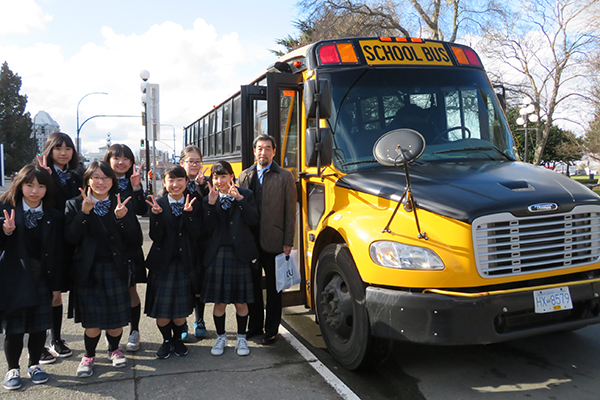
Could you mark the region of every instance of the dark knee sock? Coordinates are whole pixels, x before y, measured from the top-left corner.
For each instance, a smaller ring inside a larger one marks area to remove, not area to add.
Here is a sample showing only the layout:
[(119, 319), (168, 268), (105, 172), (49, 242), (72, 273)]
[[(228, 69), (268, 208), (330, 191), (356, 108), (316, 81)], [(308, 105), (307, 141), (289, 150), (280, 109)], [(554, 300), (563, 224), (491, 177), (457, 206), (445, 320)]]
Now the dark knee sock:
[(171, 320), (169, 323), (162, 327), (157, 325), (159, 330), (163, 337), (163, 340), (167, 341), (172, 339), (172, 330), (171, 326), (172, 322)]
[(225, 334), (225, 323), (226, 315), (224, 314), (221, 316), (217, 316), (213, 315), (213, 319), (215, 324), (217, 334), (220, 335)]
[(248, 318), (248, 313), (244, 316), (240, 316), (239, 314), (236, 314), (237, 326), (237, 333), (240, 334), (245, 334)]
[(23, 340), (24, 334), (6, 334), (4, 342), (4, 350), (9, 370), (12, 369), (19, 369), (19, 360), (22, 352), (23, 346)]
[(111, 353), (119, 348), (119, 343), (122, 337), (122, 333), (117, 336), (112, 336), (107, 333), (106, 332), (106, 336), (108, 341), (108, 349)]
[(171, 322), (172, 324), (172, 328), (173, 336), (177, 341), (177, 339), (181, 339), (181, 336), (184, 330), (185, 323), (181, 325), (177, 325), (173, 322)]
[(136, 305), (138, 306), (132, 307), (131, 308), (131, 317), (130, 328), (130, 332), (135, 331), (139, 331), (139, 324), (141, 316), (141, 304)]
[(61, 305), (52, 307), (52, 324), (51, 328), (52, 340), (55, 341), (61, 340), (62, 319), (63, 317), (63, 305)]
[(205, 303), (201, 301), (200, 297), (195, 297), (195, 315), (196, 321), (203, 320), (204, 318)]
[(88, 334), (84, 334), (84, 338), (85, 356), (88, 357), (95, 357), (96, 348), (100, 339), (101, 334), (95, 337), (90, 337), (86, 335)]
[(46, 332), (44, 331), (29, 333), (28, 345), (29, 359), (29, 366), (35, 365), (39, 364), (39, 361), (45, 344), (46, 338)]

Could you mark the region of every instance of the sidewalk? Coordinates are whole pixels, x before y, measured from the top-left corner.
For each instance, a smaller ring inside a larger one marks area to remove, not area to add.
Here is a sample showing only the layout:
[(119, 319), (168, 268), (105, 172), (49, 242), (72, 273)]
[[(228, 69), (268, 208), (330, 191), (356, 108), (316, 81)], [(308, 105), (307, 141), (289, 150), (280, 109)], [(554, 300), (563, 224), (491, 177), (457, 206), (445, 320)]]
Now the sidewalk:
[[(92, 377), (83, 379), (75, 376), (76, 369), (84, 353), (83, 327), (64, 317), (62, 335), (73, 352), (73, 356), (43, 367), (50, 375), (49, 383), (34, 386), (27, 376), (27, 349), (25, 345), (21, 361), (22, 388), (16, 391), (10, 391), (0, 388), (0, 399), (74, 399), (78, 400), (97, 399), (239, 399), (252, 400), (299, 399), (337, 399), (341, 397), (282, 336), (271, 346), (263, 346), (254, 338), (249, 341), (251, 353), (246, 357), (240, 357), (235, 352), (235, 309), (228, 305), (226, 327), (230, 344), (221, 357), (211, 356), (210, 351), (216, 337), (212, 316), (212, 305), (206, 305), (205, 316), (209, 333), (207, 339), (199, 340), (194, 338), (188, 343), (189, 353), (186, 357), (178, 357), (173, 354), (166, 360), (155, 359), (155, 354), (162, 342), (162, 338), (153, 320), (143, 315), (140, 325), (142, 344), (139, 352), (127, 354), (128, 364), (127, 368), (115, 369), (108, 360), (104, 338), (98, 345), (97, 360)], [(149, 250), (148, 219), (142, 217), (141, 222), (145, 238), (144, 249)], [(7, 369), (5, 357), (0, 355), (0, 375), (3, 379)], [(145, 294), (145, 285), (138, 285), (138, 292), (143, 301)], [(121, 344), (125, 348), (129, 330), (126, 326)], [(189, 316), (188, 323), (193, 333), (193, 317)], [(67, 296), (62, 295), (66, 310)], [(3, 354), (3, 339), (0, 345)], [(0, 187), (0, 194), (6, 190)]]

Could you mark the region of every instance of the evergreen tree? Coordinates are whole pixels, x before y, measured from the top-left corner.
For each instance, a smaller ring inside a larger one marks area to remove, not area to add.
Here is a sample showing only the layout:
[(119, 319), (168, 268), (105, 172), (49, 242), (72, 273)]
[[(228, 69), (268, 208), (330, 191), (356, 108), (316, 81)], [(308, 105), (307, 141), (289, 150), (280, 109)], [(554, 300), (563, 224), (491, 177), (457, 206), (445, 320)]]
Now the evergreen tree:
[(32, 126), (32, 120), (29, 112), (25, 112), (25, 108), (27, 103), (27, 96), (19, 94), (22, 82), (21, 77), (13, 73), (9, 68), (7, 62), (4, 62), (0, 71), (0, 143), (4, 144), (5, 166), (5, 173), (6, 175), (19, 170), (28, 163), (31, 162), (36, 153), (35, 139), (31, 138)]

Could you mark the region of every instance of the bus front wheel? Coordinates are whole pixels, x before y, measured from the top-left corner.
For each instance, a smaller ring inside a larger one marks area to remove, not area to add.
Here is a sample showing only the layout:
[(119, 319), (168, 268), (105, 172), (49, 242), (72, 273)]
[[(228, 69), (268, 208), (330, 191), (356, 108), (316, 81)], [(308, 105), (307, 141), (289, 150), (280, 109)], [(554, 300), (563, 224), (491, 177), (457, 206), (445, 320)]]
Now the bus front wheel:
[(332, 244), (327, 246), (319, 256), (316, 279), (317, 288), (315, 301), (318, 321), (326, 345), (332, 356), (346, 368), (352, 370), (371, 365), (385, 358), (388, 353), (390, 341), (372, 337), (365, 302), (365, 288), (347, 245)]

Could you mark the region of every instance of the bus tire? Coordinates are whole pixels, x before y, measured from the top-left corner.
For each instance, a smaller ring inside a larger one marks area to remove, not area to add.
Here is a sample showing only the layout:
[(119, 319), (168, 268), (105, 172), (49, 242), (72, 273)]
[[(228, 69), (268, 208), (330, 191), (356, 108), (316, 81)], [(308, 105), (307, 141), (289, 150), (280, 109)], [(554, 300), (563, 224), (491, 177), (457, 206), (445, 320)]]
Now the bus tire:
[(319, 256), (316, 274), (316, 282), (317, 288), (315, 301), (317, 316), (324, 341), (329, 351), (334, 358), (347, 369), (352, 370), (373, 365), (377, 362), (382, 361), (389, 353), (391, 341), (372, 337), (365, 301), (365, 288), (347, 245), (343, 244), (332, 244), (327, 246)]

